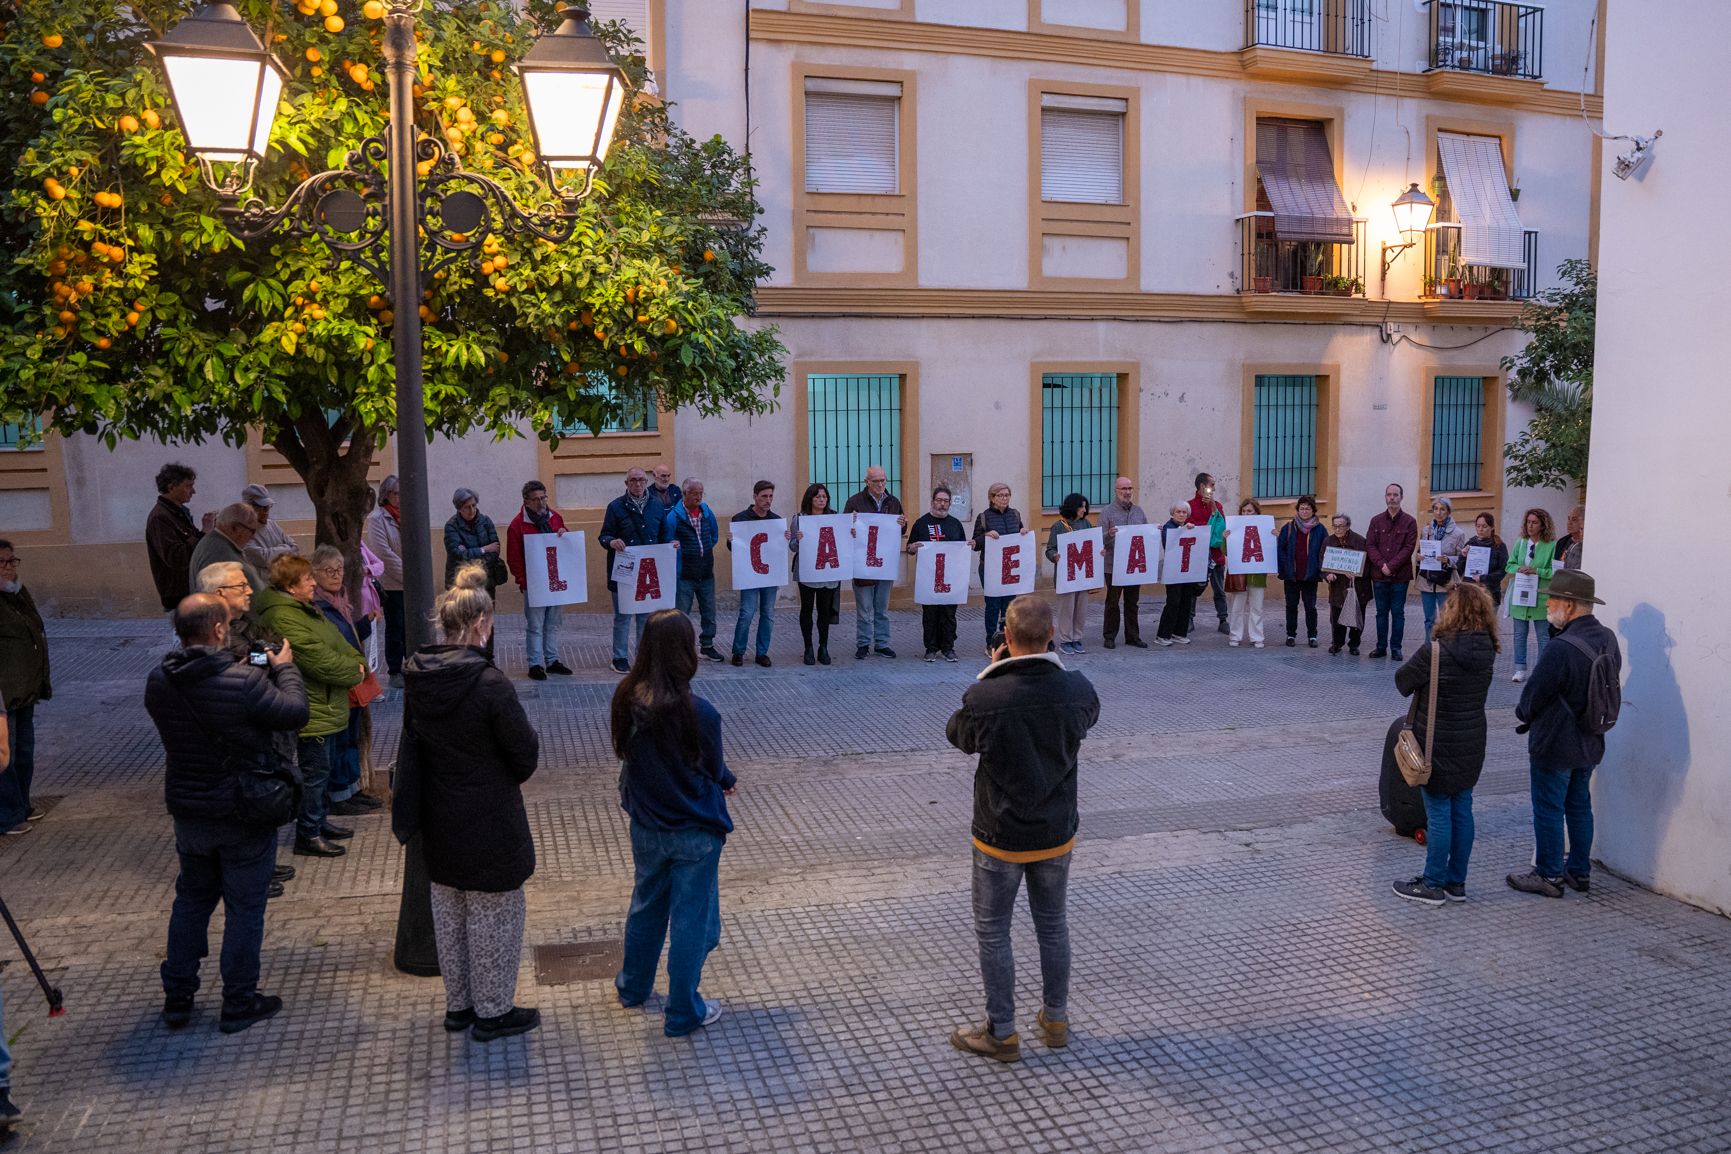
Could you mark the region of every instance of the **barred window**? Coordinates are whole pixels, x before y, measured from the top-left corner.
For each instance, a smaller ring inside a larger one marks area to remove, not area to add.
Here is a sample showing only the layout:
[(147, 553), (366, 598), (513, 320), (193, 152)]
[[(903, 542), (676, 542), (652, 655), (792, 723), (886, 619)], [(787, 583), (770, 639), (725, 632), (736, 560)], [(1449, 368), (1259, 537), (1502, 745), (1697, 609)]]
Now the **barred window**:
[(807, 378), (807, 433), (809, 481), (827, 486), (836, 509), (860, 487), (867, 468), (879, 464), (886, 470), (890, 492), (901, 494), (902, 378), (897, 374), (809, 374)]
[(1318, 377), (1311, 375), (1257, 375), (1254, 385), (1252, 444), (1253, 495), (1260, 499), (1292, 498), (1316, 492), (1318, 435)]
[(1484, 378), (1471, 376), (1438, 376), (1433, 379), (1433, 397), (1430, 488), (1433, 493), (1475, 492), (1480, 490), (1485, 395)]
[(1119, 376), (1112, 373), (1046, 373), (1042, 380), (1042, 454), (1041, 501), (1043, 508), (1058, 508), (1069, 493), (1081, 493), (1096, 508), (1111, 500), (1118, 469), (1119, 413)]

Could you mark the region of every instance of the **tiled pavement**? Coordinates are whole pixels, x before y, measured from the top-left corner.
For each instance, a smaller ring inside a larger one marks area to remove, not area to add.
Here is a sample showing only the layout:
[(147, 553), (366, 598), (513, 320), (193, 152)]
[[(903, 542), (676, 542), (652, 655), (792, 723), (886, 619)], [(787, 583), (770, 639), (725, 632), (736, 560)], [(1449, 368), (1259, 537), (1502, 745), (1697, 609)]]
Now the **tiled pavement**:
[[(57, 694), (40, 712), (39, 792), (59, 799), (35, 833), (0, 840), (0, 888), (67, 997), (69, 1014), (49, 1021), (21, 964), (0, 972), (17, 1061), (16, 1092), (36, 1120), (15, 1148), (50, 1151), (462, 1151), (538, 1150), (1731, 1151), (1731, 994), (1723, 981), (1731, 924), (1597, 874), (1593, 894), (1553, 903), (1510, 893), (1499, 878), (1530, 855), (1524, 768), (1505, 677), (1493, 689), (1491, 765), (1476, 797), (1479, 831), (1468, 905), (1429, 911), (1395, 901), (1387, 882), (1416, 871), (1421, 850), (1391, 834), (1375, 810), (1375, 764), (1396, 700), (1386, 665), (1300, 649), (1231, 650), (1212, 632), (1187, 651), (1093, 651), (1075, 661), (1100, 687), (1104, 715), (1084, 751), (1083, 831), (1070, 893), (1075, 965), (1072, 1047), (1048, 1053), (1024, 1030), (1024, 1062), (1010, 1068), (953, 1053), (943, 1039), (981, 1003), (966, 891), (970, 764), (943, 745), (942, 723), (980, 661), (928, 666), (910, 655), (918, 618), (896, 615), (902, 659), (853, 661), (848, 617), (832, 669), (799, 666), (793, 615), (783, 606), (773, 671), (705, 667), (699, 687), (724, 712), (731, 761), (743, 782), (723, 867), (724, 936), (704, 983), (729, 1009), (719, 1026), (685, 1041), (663, 1039), (657, 1018), (618, 1010), (606, 980), (537, 987), (526, 950), (519, 997), (544, 1011), (541, 1031), (487, 1046), (443, 1033), (439, 983), (398, 975), (388, 964), (399, 862), (382, 818), (362, 818), (348, 858), (309, 863), (270, 912), (264, 984), (289, 1002), (280, 1018), (230, 1039), (214, 1032), (214, 958), (196, 1028), (171, 1036), (159, 1028), (156, 975), (175, 870), (155, 739), (139, 704), (141, 682), (166, 640), (161, 622), (52, 621)], [(577, 677), (518, 685), (543, 733), (543, 768), (527, 789), (541, 866), (529, 887), (531, 945), (617, 937), (629, 887), (629, 856), (601, 714), (612, 685), (602, 621), (572, 616), (565, 631)], [(1024, 912), (1017, 926), (1022, 1018), (1037, 1008), (1037, 956)], [(379, 748), (390, 758), (401, 716), (396, 693), (375, 707)], [(500, 663), (521, 669), (521, 628), (504, 621)], [(964, 638), (980, 634), (978, 610), (963, 613)]]

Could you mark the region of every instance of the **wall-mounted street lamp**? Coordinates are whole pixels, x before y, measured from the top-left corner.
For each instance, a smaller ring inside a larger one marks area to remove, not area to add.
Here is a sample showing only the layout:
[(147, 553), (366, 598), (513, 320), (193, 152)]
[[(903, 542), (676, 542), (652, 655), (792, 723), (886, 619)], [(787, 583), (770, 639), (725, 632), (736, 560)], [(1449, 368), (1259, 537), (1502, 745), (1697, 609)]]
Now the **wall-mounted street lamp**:
[(1422, 191), (1416, 182), (1412, 183), (1393, 203), (1392, 207), (1398, 230), (1405, 239), (1403, 243), (1392, 245), (1385, 241), (1382, 245), (1381, 278), (1384, 287), (1391, 264), (1402, 254), (1414, 245), (1428, 224), (1435, 205), (1431, 198)]

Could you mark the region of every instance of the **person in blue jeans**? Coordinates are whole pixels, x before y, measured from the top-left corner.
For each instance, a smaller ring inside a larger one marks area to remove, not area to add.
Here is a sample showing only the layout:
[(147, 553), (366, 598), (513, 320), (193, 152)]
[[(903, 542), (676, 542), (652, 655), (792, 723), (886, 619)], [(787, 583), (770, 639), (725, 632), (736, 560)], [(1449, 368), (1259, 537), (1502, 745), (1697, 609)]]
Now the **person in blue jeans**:
[(607, 554), (608, 578), (607, 585), (613, 605), (612, 668), (621, 675), (630, 671), (630, 647), (633, 634), (640, 641), (644, 631), (646, 615), (625, 612), (613, 572), (617, 554), (630, 547), (667, 543), (666, 507), (649, 493), (648, 475), (641, 467), (632, 467), (625, 476), (625, 493), (608, 504), (596, 542)]
[[(1431, 777), (1420, 789), (1427, 818), (1426, 860), (1422, 875), (1392, 884), (1395, 896), (1429, 906), (1466, 901), (1465, 884), (1475, 831), (1471, 796), (1482, 772), (1487, 740), (1485, 705), (1499, 648), (1496, 612), (1490, 596), (1479, 586), (1457, 585), (1445, 596), (1430, 637), (1396, 672), (1395, 683), (1402, 695), (1415, 698), (1413, 730), (1421, 746), (1430, 752)], [(1435, 716), (1429, 711), (1433, 656), (1437, 666)]]
[(1376, 644), (1369, 656), (1373, 660), (1389, 657), (1396, 661), (1402, 660), (1405, 622), (1405, 606), (1409, 585), (1413, 576), (1413, 556), (1417, 548), (1418, 528), (1416, 520), (1401, 508), (1405, 490), (1398, 482), (1392, 482), (1385, 487), (1385, 510), (1372, 517), (1366, 529), (1367, 570), (1372, 582), (1375, 608)]
[[(874, 652), (883, 657), (893, 659), (896, 655), (890, 644), (890, 628), (888, 608), (893, 582), (853, 580), (852, 584), (856, 605), (856, 659), (863, 660)], [(842, 508), (842, 513), (895, 515), (899, 530), (905, 532), (907, 523), (901, 503), (888, 489), (888, 474), (882, 465), (871, 465), (866, 469), (862, 490), (851, 496)], [(883, 542), (880, 547), (893, 552), (901, 548), (899, 532), (896, 540)], [(862, 542), (856, 537), (856, 548)]]
[(738, 785), (723, 756), (721, 717), (710, 703), (690, 691), (698, 663), (695, 633), (686, 615), (665, 609), (649, 616), (634, 664), (616, 689), (609, 709), (613, 749), (621, 761), (620, 804), (629, 816), (635, 880), (625, 927), (623, 963), (614, 983), (623, 1008), (642, 1006), (651, 993), (664, 942), (667, 946), (668, 993), (664, 1011), (664, 1034), (676, 1038), (712, 1024), (722, 1015), (722, 1005), (699, 994), (703, 965), (720, 940), (718, 861), (732, 827), (726, 800)]
[[(1555, 572), (1548, 590), (1546, 621), (1554, 631), (1550, 644), (1543, 649), (1516, 708), (1517, 732), (1528, 734), (1536, 859), (1530, 872), (1508, 874), (1506, 883), (1517, 891), (1555, 898), (1564, 897), (1565, 887), (1588, 893), (1594, 830), (1590, 788), (1592, 772), (1604, 757), (1604, 732), (1595, 724), (1591, 690), (1594, 666), (1601, 657), (1610, 661), (1606, 672), (1613, 686), (1620, 683), (1621, 652), (1616, 634), (1596, 619), (1592, 606), (1601, 605), (1592, 576), (1575, 568)], [(1564, 858), (1564, 828), (1568, 833), (1568, 855)]]
[[(780, 585), (739, 590), (740, 607), (733, 637), (731, 663), (741, 667), (750, 637), (753, 618), (757, 620), (755, 664), (768, 669), (772, 664), (769, 653), (773, 630), (773, 612)], [(753, 485), (753, 505), (730, 517), (731, 524), (779, 520), (780, 516), (771, 509), (776, 488), (769, 480), (759, 480)], [(780, 534), (785, 538), (790, 535), (784, 526)], [(731, 534), (726, 545), (732, 550)]]
[(699, 642), (702, 655), (716, 661), (723, 660), (723, 655), (713, 646), (717, 630), (716, 611), (716, 581), (714, 573), (714, 550), (719, 538), (719, 528), (714, 513), (704, 501), (705, 485), (699, 478), (687, 478), (681, 486), (673, 487), (679, 497), (664, 517), (663, 538), (677, 544), (678, 573), (675, 604), (679, 612), (689, 614), (695, 605), (698, 609), (701, 628)]

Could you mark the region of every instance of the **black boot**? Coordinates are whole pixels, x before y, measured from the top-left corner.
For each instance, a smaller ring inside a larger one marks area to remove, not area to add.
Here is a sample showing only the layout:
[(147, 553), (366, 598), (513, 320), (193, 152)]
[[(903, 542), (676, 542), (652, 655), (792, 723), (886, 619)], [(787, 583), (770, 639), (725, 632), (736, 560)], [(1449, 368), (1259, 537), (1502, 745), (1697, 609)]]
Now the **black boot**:
[(816, 656), (812, 646), (809, 642), (804, 646), (803, 663), (808, 666), (816, 665)]
[(540, 1022), (539, 1010), (532, 1008), (514, 1007), (501, 1016), (490, 1018), (477, 1017), (470, 1036), (475, 1041), (483, 1042), (524, 1033), (536, 1028)]
[(827, 644), (820, 644), (817, 651), (817, 659), (819, 664), (826, 666), (831, 665), (831, 658), (828, 649)]
[(4, 1135), (9, 1132), (11, 1128), (21, 1123), (24, 1119), (24, 1112), (11, 1101), (9, 1088), (0, 1088), (0, 1135)]

